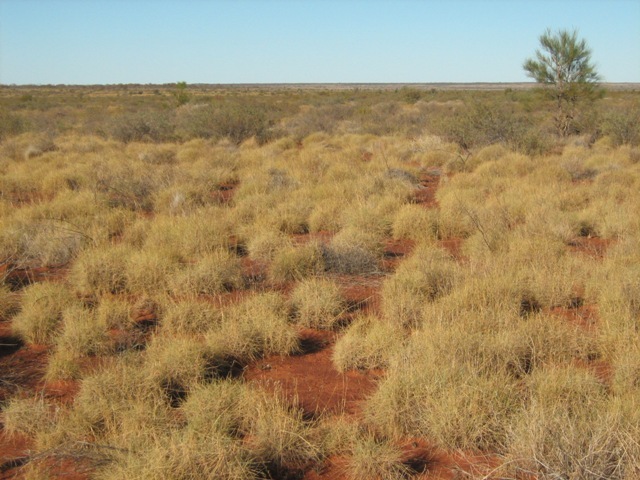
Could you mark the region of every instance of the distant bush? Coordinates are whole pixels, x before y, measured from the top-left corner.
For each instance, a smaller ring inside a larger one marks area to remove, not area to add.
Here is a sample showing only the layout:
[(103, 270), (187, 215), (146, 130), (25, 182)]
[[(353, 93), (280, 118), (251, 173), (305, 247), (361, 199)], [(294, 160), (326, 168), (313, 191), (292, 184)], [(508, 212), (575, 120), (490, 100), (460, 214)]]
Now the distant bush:
[(173, 139), (175, 130), (174, 120), (169, 112), (155, 112), (147, 111), (140, 113), (129, 113), (120, 115), (114, 118), (106, 127), (107, 134), (114, 139), (127, 143), (136, 141), (143, 142), (158, 142), (169, 141)]
[(549, 148), (549, 143), (539, 129), (533, 128), (526, 119), (512, 108), (501, 104), (477, 101), (461, 109), (456, 110), (452, 115), (438, 119), (434, 124), (435, 131), (447, 140), (455, 143), (465, 150), (476, 148), (498, 143), (502, 143), (522, 152), (530, 154), (541, 154)]
[(610, 137), (615, 145), (619, 145), (626, 144), (635, 146), (640, 145), (640, 106), (636, 106), (628, 109), (618, 110), (609, 112), (605, 117), (603, 122), (602, 129), (604, 134)]
[(403, 87), (401, 90), (401, 94), (404, 101), (408, 103), (413, 104), (419, 101), (422, 97), (422, 92), (418, 89), (407, 87)]
[(177, 126), (179, 134), (183, 139), (198, 138), (215, 139), (227, 138), (238, 145), (248, 138), (255, 137), (259, 144), (265, 143), (271, 138), (272, 132), (270, 128), (273, 122), (269, 117), (267, 108), (257, 104), (234, 102), (225, 102), (221, 103), (185, 105), (178, 110), (177, 117)]
[(23, 132), (26, 128), (26, 122), (22, 118), (4, 110), (0, 110), (0, 142), (7, 138), (11, 136), (16, 135)]
[(342, 104), (333, 104), (314, 107), (306, 107), (297, 115), (287, 122), (285, 128), (288, 133), (299, 141), (313, 133), (320, 132), (330, 133), (335, 132), (339, 123), (351, 117), (353, 113), (353, 107)]

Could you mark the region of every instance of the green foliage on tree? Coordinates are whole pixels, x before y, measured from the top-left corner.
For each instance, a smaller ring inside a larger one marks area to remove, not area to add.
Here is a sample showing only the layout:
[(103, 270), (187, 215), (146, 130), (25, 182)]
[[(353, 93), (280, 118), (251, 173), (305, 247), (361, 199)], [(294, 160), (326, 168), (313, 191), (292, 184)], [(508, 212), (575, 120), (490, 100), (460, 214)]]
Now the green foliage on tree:
[(187, 84), (184, 80), (176, 83), (176, 86), (174, 92), (174, 96), (179, 106), (183, 105), (189, 102), (191, 97), (187, 90)]
[(547, 90), (556, 103), (557, 109), (555, 121), (558, 132), (562, 137), (573, 133), (574, 123), (580, 101), (596, 98), (599, 92), (598, 84), (600, 76), (591, 60), (591, 50), (584, 39), (578, 39), (577, 31), (560, 30), (555, 33), (548, 29), (539, 38), (541, 49), (536, 50), (536, 59), (530, 58), (524, 62), (523, 67), (528, 76), (548, 88)]

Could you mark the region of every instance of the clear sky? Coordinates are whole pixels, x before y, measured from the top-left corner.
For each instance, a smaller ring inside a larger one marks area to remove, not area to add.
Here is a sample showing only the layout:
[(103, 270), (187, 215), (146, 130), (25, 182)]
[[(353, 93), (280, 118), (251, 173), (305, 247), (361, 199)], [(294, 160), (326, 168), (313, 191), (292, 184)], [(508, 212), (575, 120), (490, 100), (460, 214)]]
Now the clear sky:
[(211, 0), (0, 0), (0, 84), (90, 84), (187, 82), (192, 83), (425, 82), (515, 82), (528, 80), (521, 67), (524, 60), (535, 53), (539, 35), (546, 29), (576, 28), (593, 50), (593, 59), (606, 82), (640, 82), (640, 0)]

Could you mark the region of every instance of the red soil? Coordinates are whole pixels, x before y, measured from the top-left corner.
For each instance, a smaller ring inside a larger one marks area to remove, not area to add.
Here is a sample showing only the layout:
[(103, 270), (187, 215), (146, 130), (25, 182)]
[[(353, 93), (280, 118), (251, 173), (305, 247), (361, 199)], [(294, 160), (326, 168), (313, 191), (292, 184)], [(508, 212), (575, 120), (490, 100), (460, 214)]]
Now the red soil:
[(423, 206), (426, 208), (436, 208), (438, 205), (435, 195), (441, 178), (440, 172), (435, 170), (431, 170), (422, 175), (419, 180), (420, 182), (419, 186), (414, 194), (414, 202)]
[(294, 244), (299, 245), (303, 245), (315, 240), (319, 242), (324, 244), (328, 244), (334, 236), (334, 232), (322, 230), (323, 231), (305, 233), (299, 234), (294, 234), (290, 236)]
[(18, 434), (9, 436), (4, 431), (0, 431), (0, 480), (6, 480), (18, 477), (20, 467), (26, 462), (29, 457), (32, 446), (32, 442), (28, 438)]
[[(63, 404), (70, 404), (78, 390), (78, 382), (69, 381), (45, 382), (43, 378), (48, 359), (48, 347), (41, 345), (23, 345), (17, 337), (12, 336), (9, 322), (0, 322), (0, 402), (16, 395), (31, 396), (38, 392), (48, 399)], [(0, 428), (0, 479), (21, 478), (21, 467), (28, 461), (32, 446), (31, 440), (20, 435), (6, 435), (3, 424)], [(51, 478), (62, 477), (75, 479), (88, 478), (84, 475), (68, 474), (78, 470), (68, 461), (63, 470), (59, 470), (61, 465), (52, 465)]]
[(459, 237), (451, 237), (451, 238), (440, 240), (438, 242), (439, 246), (445, 249), (455, 260), (460, 261), (466, 260), (465, 259), (461, 252), (462, 246), (464, 239)]
[(267, 276), (268, 266), (266, 262), (261, 261), (252, 259), (248, 257), (243, 257), (241, 260), (242, 271), (243, 275), (249, 282), (253, 284), (262, 282)]
[(234, 195), (237, 187), (238, 183), (229, 182), (219, 185), (217, 190), (211, 192), (211, 197), (220, 203), (225, 204), (230, 202)]
[(598, 237), (577, 237), (568, 244), (571, 252), (583, 254), (591, 257), (600, 259), (604, 257), (608, 248), (615, 241), (612, 239), (605, 239)]
[(4, 278), (4, 283), (13, 289), (17, 289), (30, 284), (42, 281), (60, 280), (64, 277), (68, 269), (67, 265), (35, 267), (19, 267), (9, 262), (0, 265), (0, 278)]
[(384, 258), (382, 262), (382, 267), (384, 271), (390, 271), (395, 270), (399, 263), (412, 252), (415, 247), (415, 242), (411, 240), (401, 239), (388, 239), (384, 245)]
[[(402, 462), (410, 468), (415, 474), (410, 478), (428, 480), (450, 480), (466, 478), (483, 478), (490, 479), (499, 477), (492, 475), (501, 463), (499, 458), (492, 456), (462, 452), (450, 452), (429, 443), (422, 439), (408, 439), (398, 444), (403, 453)], [(350, 480), (348, 473), (348, 459), (343, 456), (334, 456), (327, 459), (322, 467), (305, 473), (304, 480)]]
[(4, 401), (20, 390), (32, 390), (41, 384), (47, 362), (48, 347), (39, 345), (23, 346), (21, 341), (10, 334), (10, 325), (6, 322), (0, 322), (0, 401)]
[[(550, 313), (563, 319), (579, 328), (591, 333), (597, 333), (597, 327), (599, 322), (599, 318), (597, 305), (582, 305), (580, 296), (575, 301), (576, 305), (571, 307), (554, 307), (550, 309)], [(573, 362), (576, 366), (584, 368), (590, 371), (602, 382), (606, 385), (610, 385), (614, 372), (613, 366), (608, 362), (599, 358), (588, 358), (586, 359), (577, 359)]]
[(331, 361), (332, 345), (335, 340), (335, 334), (331, 332), (306, 329), (301, 332), (301, 342), (306, 353), (289, 357), (273, 356), (262, 359), (245, 370), (244, 378), (271, 391), (281, 393), (289, 400), (301, 406), (305, 413), (313, 416), (325, 413), (342, 413), (353, 414), (357, 412), (363, 399), (374, 390), (375, 384), (381, 373), (370, 371), (363, 372), (355, 371), (341, 373), (336, 370)]
[(380, 312), (381, 300), (380, 289), (382, 282), (382, 278), (378, 277), (338, 275), (333, 277), (341, 287), (342, 293), (349, 307), (349, 311), (354, 312), (359, 311), (363, 313), (375, 315)]
[(550, 313), (564, 319), (573, 325), (575, 325), (589, 331), (595, 331), (599, 319), (597, 307), (596, 305), (582, 305), (580, 299), (576, 299), (577, 305), (573, 307), (554, 307), (550, 309)]

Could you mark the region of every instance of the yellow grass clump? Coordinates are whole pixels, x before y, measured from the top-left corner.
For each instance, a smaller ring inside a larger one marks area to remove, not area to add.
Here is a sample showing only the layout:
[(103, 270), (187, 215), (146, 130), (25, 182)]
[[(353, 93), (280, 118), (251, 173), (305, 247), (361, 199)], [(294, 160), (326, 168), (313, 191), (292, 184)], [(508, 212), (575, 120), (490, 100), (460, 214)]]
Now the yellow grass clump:
[(291, 294), (290, 302), (292, 310), (298, 324), (306, 327), (323, 328), (329, 329), (333, 327), (345, 309), (345, 303), (342, 297), (340, 289), (337, 283), (328, 279), (318, 278), (308, 278), (298, 283)]
[(12, 319), (12, 331), (30, 344), (51, 344), (60, 331), (64, 311), (77, 302), (67, 286), (59, 283), (42, 283), (31, 285), (25, 289), (20, 312)]

